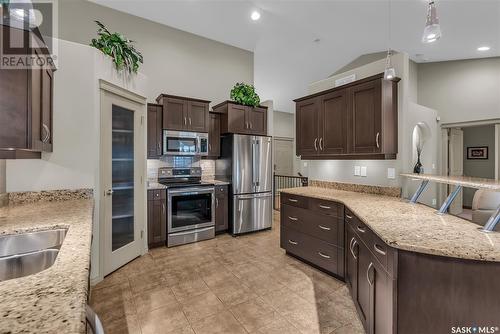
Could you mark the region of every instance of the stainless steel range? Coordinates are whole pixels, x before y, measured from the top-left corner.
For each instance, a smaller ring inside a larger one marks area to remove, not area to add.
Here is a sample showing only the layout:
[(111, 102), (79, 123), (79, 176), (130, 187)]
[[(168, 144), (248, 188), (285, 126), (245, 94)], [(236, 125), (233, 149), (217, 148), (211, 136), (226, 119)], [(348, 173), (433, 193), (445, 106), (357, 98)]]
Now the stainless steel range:
[(159, 175), (158, 182), (167, 186), (167, 246), (170, 247), (203, 240), (210, 239), (215, 237), (215, 192), (213, 184), (205, 183), (201, 181), (201, 167), (195, 167), (179, 168), (173, 167), (159, 168)]

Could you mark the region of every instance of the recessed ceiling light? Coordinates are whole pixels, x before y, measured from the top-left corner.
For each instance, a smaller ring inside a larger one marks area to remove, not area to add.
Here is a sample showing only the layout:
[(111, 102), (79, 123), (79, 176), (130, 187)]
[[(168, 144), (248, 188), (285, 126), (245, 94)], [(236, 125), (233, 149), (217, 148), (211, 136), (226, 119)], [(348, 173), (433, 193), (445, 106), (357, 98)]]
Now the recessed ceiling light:
[(253, 11), (251, 15), (251, 19), (254, 21), (256, 21), (260, 19), (261, 15), (258, 11)]
[(490, 47), (488, 46), (480, 46), (482, 47), (478, 47), (477, 50), (480, 51), (489, 51), (490, 49)]

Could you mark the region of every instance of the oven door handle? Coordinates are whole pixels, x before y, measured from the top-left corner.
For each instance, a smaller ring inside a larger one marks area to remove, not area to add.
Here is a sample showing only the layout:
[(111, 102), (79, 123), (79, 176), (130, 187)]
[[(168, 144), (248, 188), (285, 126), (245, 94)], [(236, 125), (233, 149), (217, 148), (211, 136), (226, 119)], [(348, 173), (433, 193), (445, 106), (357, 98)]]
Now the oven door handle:
[(183, 188), (172, 190), (168, 190), (169, 195), (175, 195), (179, 194), (186, 195), (209, 194), (214, 194), (216, 188), (212, 187), (207, 187), (203, 188), (199, 187), (200, 188)]
[(209, 227), (201, 229), (189, 230), (184, 232), (170, 233), (169, 235), (175, 236), (186, 235), (198, 232), (203, 232), (208, 231), (214, 229), (214, 226), (210, 226), (212, 227)]

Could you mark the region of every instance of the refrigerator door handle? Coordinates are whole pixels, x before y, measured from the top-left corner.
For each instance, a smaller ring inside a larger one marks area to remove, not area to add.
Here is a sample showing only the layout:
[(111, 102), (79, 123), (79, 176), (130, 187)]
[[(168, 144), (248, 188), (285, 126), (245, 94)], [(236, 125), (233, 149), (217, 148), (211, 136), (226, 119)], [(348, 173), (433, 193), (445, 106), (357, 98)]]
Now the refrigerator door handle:
[(260, 141), (258, 140), (255, 141), (256, 149), (256, 166), (255, 171), (257, 175), (256, 176), (256, 186), (259, 187), (260, 185), (260, 166), (261, 162), (260, 160), (261, 156), (261, 152)]
[(252, 186), (254, 187), (254, 191), (255, 191), (255, 187), (257, 183), (256, 175), (257, 175), (256, 169), (257, 171), (256, 164), (256, 143), (254, 138), (252, 138), (252, 143), (251, 141), (252, 149)]

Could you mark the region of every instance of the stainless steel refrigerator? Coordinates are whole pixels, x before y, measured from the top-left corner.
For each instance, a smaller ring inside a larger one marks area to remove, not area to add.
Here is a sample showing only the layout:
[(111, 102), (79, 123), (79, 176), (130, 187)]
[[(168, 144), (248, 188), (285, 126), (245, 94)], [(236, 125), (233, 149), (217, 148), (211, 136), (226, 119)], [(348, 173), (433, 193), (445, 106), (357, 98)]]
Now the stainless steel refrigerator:
[(272, 142), (271, 137), (263, 136), (239, 135), (234, 134), (222, 137), (221, 150), (221, 158), (216, 161), (216, 176), (226, 178), (231, 184), (230, 211), (232, 231), (234, 235), (272, 228)]

